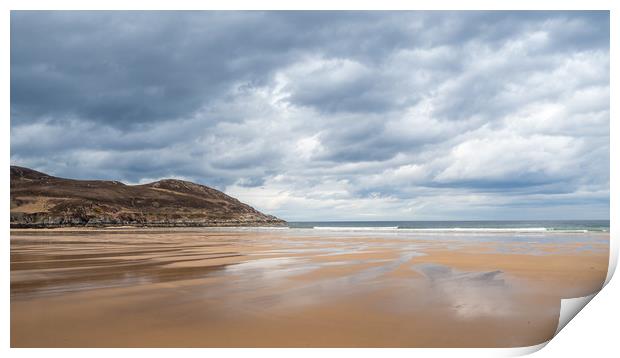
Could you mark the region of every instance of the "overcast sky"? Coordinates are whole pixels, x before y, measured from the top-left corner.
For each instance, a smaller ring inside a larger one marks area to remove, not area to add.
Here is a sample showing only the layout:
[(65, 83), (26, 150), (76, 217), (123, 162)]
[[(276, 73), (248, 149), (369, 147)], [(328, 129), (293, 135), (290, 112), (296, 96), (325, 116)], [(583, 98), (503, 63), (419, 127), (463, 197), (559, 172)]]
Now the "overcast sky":
[(28, 12), (11, 12), (11, 162), (62, 177), (121, 180), (126, 183), (142, 183), (165, 178), (181, 178), (217, 188), (265, 212), (290, 220), (567, 219), (609, 218), (609, 12)]

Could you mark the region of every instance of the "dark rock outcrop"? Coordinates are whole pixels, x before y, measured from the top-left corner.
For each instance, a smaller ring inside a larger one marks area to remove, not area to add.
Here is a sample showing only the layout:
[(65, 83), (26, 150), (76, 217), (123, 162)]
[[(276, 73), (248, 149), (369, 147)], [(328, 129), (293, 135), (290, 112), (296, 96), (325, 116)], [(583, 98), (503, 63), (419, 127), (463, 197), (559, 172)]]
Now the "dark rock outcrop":
[(287, 223), (274, 216), (264, 214), (230, 196), (209, 187), (182, 180), (168, 179), (142, 185), (126, 185), (117, 181), (89, 180), (76, 180), (55, 177), (23, 167), (11, 166), (11, 200), (10, 221), (11, 227), (43, 227), (128, 225), (136, 226), (281, 226)]

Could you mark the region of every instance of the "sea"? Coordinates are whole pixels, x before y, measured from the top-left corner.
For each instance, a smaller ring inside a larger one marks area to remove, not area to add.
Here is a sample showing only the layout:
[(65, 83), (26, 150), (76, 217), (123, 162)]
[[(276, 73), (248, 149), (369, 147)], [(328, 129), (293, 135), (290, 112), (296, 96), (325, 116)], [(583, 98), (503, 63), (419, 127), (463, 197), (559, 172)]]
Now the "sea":
[(309, 229), (331, 231), (375, 231), (408, 232), (525, 232), (581, 232), (585, 233), (592, 232), (609, 232), (610, 226), (610, 220), (531, 220), (527, 221), (338, 221), (288, 222), (288, 229)]

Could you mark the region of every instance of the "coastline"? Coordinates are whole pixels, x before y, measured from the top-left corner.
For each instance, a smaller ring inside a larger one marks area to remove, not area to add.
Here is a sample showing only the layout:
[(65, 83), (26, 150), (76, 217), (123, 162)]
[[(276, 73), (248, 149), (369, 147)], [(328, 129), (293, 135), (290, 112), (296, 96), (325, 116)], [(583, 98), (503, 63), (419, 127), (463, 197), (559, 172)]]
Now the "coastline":
[(222, 220), (220, 221), (198, 222), (162, 222), (136, 223), (129, 222), (127, 223), (115, 223), (107, 224), (103, 223), (85, 224), (55, 224), (39, 223), (35, 224), (29, 223), (17, 223), (11, 222), (10, 225), (11, 230), (16, 229), (45, 229), (68, 228), (83, 229), (94, 228), (115, 228), (119, 227), (130, 228), (179, 228), (186, 227), (190, 228), (207, 227), (245, 227), (268, 226), (278, 227), (287, 225), (286, 221), (278, 220), (268, 221), (239, 221), (235, 220), (231, 221)]

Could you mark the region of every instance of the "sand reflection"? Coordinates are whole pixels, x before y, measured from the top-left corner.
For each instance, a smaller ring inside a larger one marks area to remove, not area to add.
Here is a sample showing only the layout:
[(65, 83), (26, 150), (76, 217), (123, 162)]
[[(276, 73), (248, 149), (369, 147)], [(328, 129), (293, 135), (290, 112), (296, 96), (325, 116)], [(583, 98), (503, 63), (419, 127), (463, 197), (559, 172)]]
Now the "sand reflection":
[(522, 346), (541, 342), (553, 335), (559, 312), (559, 298), (588, 294), (599, 288), (606, 274), (608, 237), (572, 236), (563, 242), (557, 235), (547, 238), (518, 236), (468, 237), (428, 235), (402, 236), (323, 233), (316, 235), (286, 231), (211, 231), (203, 229), (182, 230), (68, 231), (13, 231), (11, 236), (11, 341), (13, 346), (195, 346), (202, 347), (225, 346)]

